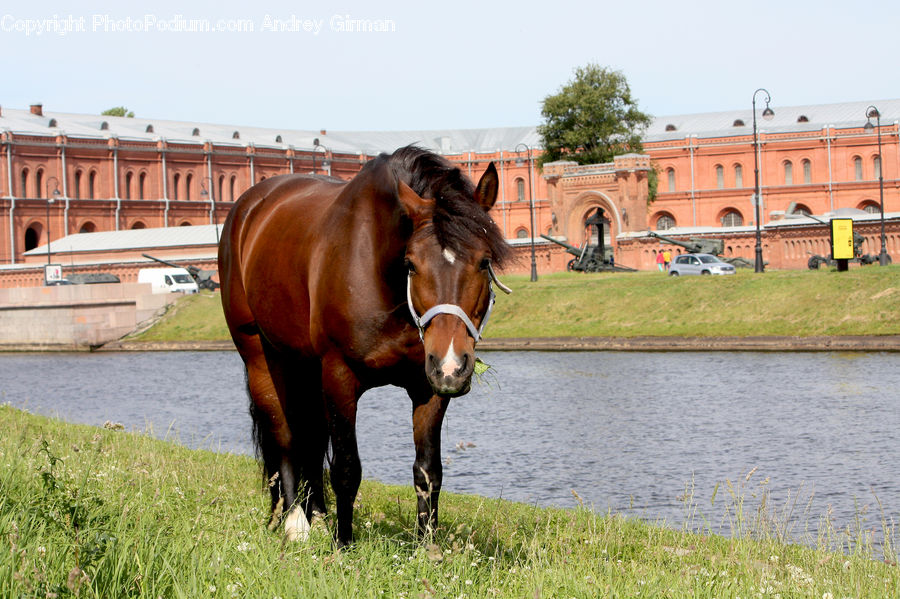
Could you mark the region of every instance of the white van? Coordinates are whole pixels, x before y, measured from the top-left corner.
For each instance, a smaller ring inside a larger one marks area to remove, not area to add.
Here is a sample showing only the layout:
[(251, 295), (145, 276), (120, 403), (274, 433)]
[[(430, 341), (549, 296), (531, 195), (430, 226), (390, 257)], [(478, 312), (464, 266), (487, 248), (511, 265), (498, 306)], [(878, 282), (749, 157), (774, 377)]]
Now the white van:
[(179, 292), (187, 294), (199, 293), (199, 289), (197, 284), (186, 269), (180, 268), (168, 267), (166, 268), (144, 268), (139, 270), (138, 277), (138, 283), (151, 283), (153, 293), (162, 293)]

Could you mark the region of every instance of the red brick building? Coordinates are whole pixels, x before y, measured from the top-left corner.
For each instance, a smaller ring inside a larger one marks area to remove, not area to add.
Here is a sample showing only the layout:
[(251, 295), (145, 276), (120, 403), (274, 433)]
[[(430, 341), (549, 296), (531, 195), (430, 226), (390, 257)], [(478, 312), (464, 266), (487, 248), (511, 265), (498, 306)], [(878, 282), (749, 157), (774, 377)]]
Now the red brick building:
[[(373, 132), (302, 131), (50, 112), (35, 104), (28, 110), (0, 109), (0, 267), (23, 264), (25, 252), (45, 246), (48, 235), (54, 240), (77, 233), (222, 223), (233, 201), (251, 184), (277, 174), (314, 172), (349, 179), (375, 154), (414, 142), (445, 155), (476, 180), (492, 160), (501, 174), (500, 197), (494, 218), (514, 245), (530, 246), (532, 202), (536, 234), (550, 232), (580, 246), (585, 236), (584, 220), (599, 206), (610, 220), (607, 234), (620, 264), (651, 269), (661, 243), (645, 236), (646, 229), (663, 230), (674, 236), (711, 235), (726, 239), (727, 253), (752, 257), (755, 227), (753, 202), (754, 159), (750, 110), (656, 118), (644, 137), (646, 155), (621, 156), (612, 164), (583, 167), (557, 162), (539, 171), (534, 164), (540, 143), (534, 127), (439, 131)], [(793, 201), (799, 211), (820, 215), (848, 207), (870, 214), (858, 218), (866, 239), (866, 253), (878, 253), (880, 195), (877, 174), (882, 170), (889, 253), (899, 254), (900, 144), (898, 137), (899, 100), (873, 102), (881, 110), (881, 163), (878, 159), (877, 130), (865, 130), (867, 102), (778, 108), (772, 121), (759, 121), (759, 173), (765, 257), (773, 268), (804, 268), (808, 251), (820, 252), (825, 228), (812, 221), (790, 221), (780, 218)], [(564, 268), (568, 255), (537, 237), (539, 273)], [(658, 171), (658, 195), (650, 202), (647, 184), (651, 167)], [(75, 258), (53, 244), (54, 261), (75, 263)]]

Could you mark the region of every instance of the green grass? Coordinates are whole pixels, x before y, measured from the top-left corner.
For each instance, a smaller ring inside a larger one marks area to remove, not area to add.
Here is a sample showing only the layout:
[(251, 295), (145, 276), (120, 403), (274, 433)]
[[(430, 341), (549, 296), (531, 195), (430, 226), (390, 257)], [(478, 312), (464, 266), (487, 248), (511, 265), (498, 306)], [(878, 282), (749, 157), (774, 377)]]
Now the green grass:
[(70, 425), (0, 405), (0, 597), (263, 597), (470, 597), (858, 597), (886, 597), (900, 594), (900, 583), (893, 546), (876, 553), (866, 531), (829, 531), (812, 547), (791, 543), (781, 528), (758, 516), (766, 507), (752, 508), (741, 484), (730, 484), (712, 503), (732, 525), (731, 537), (692, 533), (579, 508), (571, 510), (543, 509), (504, 501), (443, 493), (442, 526), (427, 543), (416, 541), (413, 490), (364, 481), (356, 508), (357, 543), (349, 551), (334, 552), (327, 528), (315, 528), (309, 543), (286, 543), (267, 529), (267, 501), (258, 467), (251, 458), (190, 449), (143, 434)]
[[(872, 266), (841, 273), (824, 269), (817, 271), (771, 271), (760, 275), (744, 269), (729, 277), (668, 277), (656, 272), (599, 274), (559, 273), (541, 276), (534, 284), (524, 276), (502, 276), (515, 292), (499, 296), (485, 337), (504, 338), (572, 336), (636, 337), (641, 336), (768, 336), (877, 335), (900, 334), (900, 266), (878, 267)], [(217, 294), (206, 293), (184, 298), (159, 324), (134, 339), (140, 341), (179, 341), (229, 339)]]

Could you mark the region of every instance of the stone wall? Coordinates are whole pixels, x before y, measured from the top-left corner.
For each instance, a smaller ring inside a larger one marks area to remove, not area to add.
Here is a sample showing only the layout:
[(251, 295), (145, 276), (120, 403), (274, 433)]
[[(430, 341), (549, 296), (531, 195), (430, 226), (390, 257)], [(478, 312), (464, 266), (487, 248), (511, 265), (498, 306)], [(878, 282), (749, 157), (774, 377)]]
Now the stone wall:
[(151, 294), (151, 285), (142, 283), (72, 285), (44, 287), (25, 287), (0, 289), (0, 350), (30, 349), (90, 349), (120, 338), (135, 329), (138, 324), (152, 317), (178, 298), (181, 294)]

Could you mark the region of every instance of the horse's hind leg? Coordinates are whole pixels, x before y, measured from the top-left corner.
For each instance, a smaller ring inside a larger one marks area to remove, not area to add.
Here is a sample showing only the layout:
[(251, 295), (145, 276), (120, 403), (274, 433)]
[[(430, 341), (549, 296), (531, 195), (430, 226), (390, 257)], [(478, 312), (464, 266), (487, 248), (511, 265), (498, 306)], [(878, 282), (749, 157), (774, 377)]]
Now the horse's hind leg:
[[(262, 458), (271, 493), (273, 520), (278, 520), (279, 511), (287, 513), (297, 500), (298, 474), (295, 465), (294, 437), (285, 409), (285, 388), (282, 368), (272, 354), (267, 357), (260, 344), (258, 352), (243, 352), (247, 373), (247, 381), (251, 399), (251, 409), (257, 446)], [(298, 528), (300, 537), (309, 529), (305, 516), (290, 529)]]
[(284, 365), (286, 393), (287, 391), (286, 413), (293, 438), (291, 459), (298, 477), (298, 490), (299, 500), (306, 517), (310, 521), (317, 515), (323, 515), (327, 512), (324, 495), (323, 466), (328, 440), (328, 427), (322, 399), (321, 364), (318, 359), (298, 359)]

